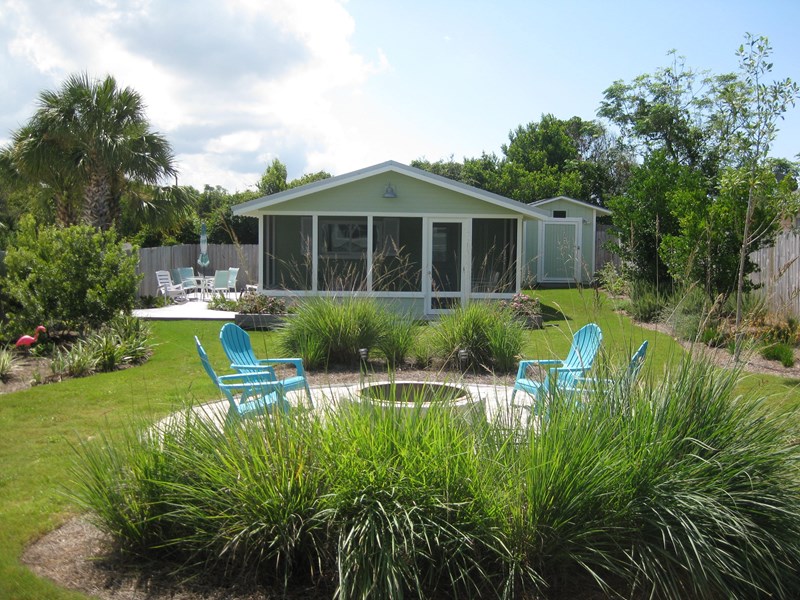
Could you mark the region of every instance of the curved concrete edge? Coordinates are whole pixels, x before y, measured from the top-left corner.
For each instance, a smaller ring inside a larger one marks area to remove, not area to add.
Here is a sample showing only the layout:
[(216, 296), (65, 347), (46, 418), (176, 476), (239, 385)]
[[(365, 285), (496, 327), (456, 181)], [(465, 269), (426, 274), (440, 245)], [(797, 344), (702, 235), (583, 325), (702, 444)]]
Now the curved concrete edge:
[[(532, 424), (532, 398), (523, 392), (518, 393), (513, 403), (511, 401), (513, 387), (488, 384), (460, 384), (463, 388), (467, 389), (472, 397), (482, 402), (487, 421), (499, 424), (504, 427), (516, 429), (527, 427)], [(351, 400), (360, 401), (357, 391), (364, 383), (360, 383), (311, 387), (313, 410), (322, 414), (335, 409), (344, 402)], [(191, 410), (196, 415), (221, 427), (226, 419), (229, 406), (227, 400), (217, 400), (194, 406)], [(292, 407), (308, 406), (308, 400), (303, 389), (287, 393), (287, 399)], [(177, 424), (181, 422), (183, 413), (179, 411), (159, 421), (155, 428), (170, 424)]]

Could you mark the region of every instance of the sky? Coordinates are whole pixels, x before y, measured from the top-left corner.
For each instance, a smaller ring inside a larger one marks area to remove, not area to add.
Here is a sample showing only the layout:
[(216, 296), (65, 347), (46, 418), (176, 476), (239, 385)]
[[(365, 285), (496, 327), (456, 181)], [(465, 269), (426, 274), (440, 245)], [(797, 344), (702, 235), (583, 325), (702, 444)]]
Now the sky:
[[(737, 71), (736, 50), (747, 32), (768, 37), (773, 47), (773, 79), (800, 79), (800, 3), (796, 0), (726, 1), (506, 0), (483, 1), (277, 0), (0, 0), (0, 146), (8, 145), (12, 133), (31, 118), (42, 90), (58, 90), (69, 75), (82, 72), (99, 79), (109, 74), (141, 94), (151, 126), (167, 138), (175, 153), (180, 183), (201, 189), (207, 184), (234, 192), (252, 189), (275, 158), (286, 164), (290, 180), (321, 169), (337, 175), (392, 159), (407, 164), (416, 159), (478, 158), (483, 152), (499, 154), (511, 131), (551, 113), (559, 118), (595, 119), (605, 89), (616, 80), (627, 81), (671, 64), (670, 49), (685, 57), (687, 66), (717, 74)], [(792, 159), (800, 152), (800, 107), (786, 113), (771, 154)]]

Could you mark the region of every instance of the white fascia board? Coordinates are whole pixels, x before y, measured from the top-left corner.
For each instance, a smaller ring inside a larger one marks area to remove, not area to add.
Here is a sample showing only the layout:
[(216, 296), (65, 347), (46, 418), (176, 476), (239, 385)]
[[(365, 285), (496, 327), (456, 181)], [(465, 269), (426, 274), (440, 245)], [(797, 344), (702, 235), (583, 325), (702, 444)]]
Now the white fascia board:
[(525, 219), (543, 219), (549, 216), (532, 206), (459, 182), (393, 161), (388, 161), (383, 163), (338, 176), (310, 183), (290, 190), (259, 198), (234, 206), (232, 210), (235, 216), (258, 216), (263, 210), (275, 205), (311, 194), (354, 182), (365, 178), (389, 172), (401, 174), (505, 208), (521, 214)]

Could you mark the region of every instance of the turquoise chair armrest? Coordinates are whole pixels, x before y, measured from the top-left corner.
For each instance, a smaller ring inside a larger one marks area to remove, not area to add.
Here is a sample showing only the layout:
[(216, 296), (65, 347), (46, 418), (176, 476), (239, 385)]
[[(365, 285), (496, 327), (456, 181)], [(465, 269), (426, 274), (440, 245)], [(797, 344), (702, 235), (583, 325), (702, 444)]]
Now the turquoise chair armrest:
[(235, 370), (244, 371), (248, 372), (248, 376), (256, 375), (260, 374), (268, 376), (274, 379), (275, 375), (274, 369), (271, 367), (258, 364), (244, 364), (232, 363), (229, 367)]
[[(254, 387), (270, 387), (277, 390), (281, 385), (272, 381), (268, 381), (262, 378), (268, 377), (274, 381), (274, 373), (270, 371), (265, 371), (250, 371), (246, 373), (222, 375), (217, 377), (217, 382), (219, 386), (228, 389), (238, 389)], [(236, 383), (227, 383), (229, 382), (238, 382)]]
[(298, 358), (273, 358), (269, 359), (264, 359), (258, 360), (259, 364), (263, 364), (267, 365), (272, 364), (289, 364), (294, 366), (296, 370), (298, 376), (304, 376), (304, 368), (303, 364), (302, 359)]
[(556, 359), (537, 359), (533, 360), (526, 360), (520, 361), (517, 375), (516, 380), (527, 379), (526, 375), (526, 371), (529, 366), (534, 365), (562, 364), (563, 364), (563, 361)]

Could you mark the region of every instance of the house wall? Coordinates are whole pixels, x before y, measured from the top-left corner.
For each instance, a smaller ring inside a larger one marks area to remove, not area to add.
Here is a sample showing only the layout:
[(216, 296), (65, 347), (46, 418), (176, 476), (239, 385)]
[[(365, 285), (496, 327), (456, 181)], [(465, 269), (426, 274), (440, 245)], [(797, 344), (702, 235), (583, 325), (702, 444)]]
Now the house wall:
[[(428, 214), (461, 216), (502, 215), (517, 218), (517, 213), (500, 206), (495, 205), (397, 173), (385, 173), (292, 200), (287, 200), (262, 212), (272, 214), (331, 214), (361, 214), (424, 215)], [(395, 191), (397, 198), (382, 198), (385, 188), (390, 182)]]
[[(537, 208), (552, 218), (553, 211), (566, 211), (566, 218), (581, 218), (583, 222), (581, 228), (581, 255), (583, 263), (582, 274), (582, 279), (585, 283), (591, 281), (594, 274), (595, 255), (595, 214), (592, 208), (564, 200), (555, 200)], [(536, 271), (536, 262), (538, 258), (539, 228), (539, 221), (526, 221), (525, 226), (525, 260), (527, 268), (526, 272), (535, 277)]]

